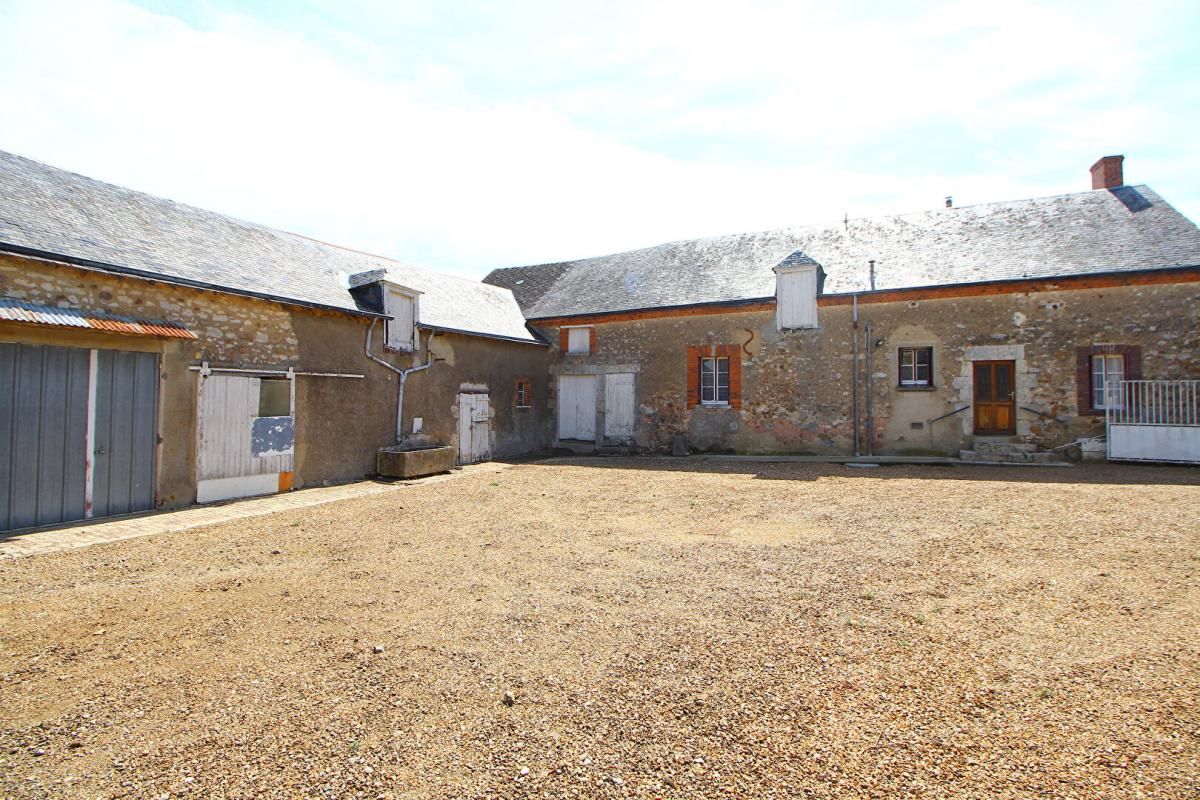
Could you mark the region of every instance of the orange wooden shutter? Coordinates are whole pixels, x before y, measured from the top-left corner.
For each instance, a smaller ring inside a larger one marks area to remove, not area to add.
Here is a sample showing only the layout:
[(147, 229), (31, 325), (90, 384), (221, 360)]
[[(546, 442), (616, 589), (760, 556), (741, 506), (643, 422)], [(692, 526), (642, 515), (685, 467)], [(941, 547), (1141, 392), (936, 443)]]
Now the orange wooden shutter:
[(597, 334), (595, 325), (590, 328), (589, 339), (589, 353), (595, 354), (596, 350), (596, 336)]
[(687, 347), (686, 381), (686, 402), (688, 409), (700, 405), (699, 388), (699, 364), (701, 347)]
[(561, 352), (566, 353), (569, 349), (569, 329), (564, 327), (560, 327), (559, 332), (559, 345)]
[(716, 354), (721, 357), (726, 357), (729, 361), (729, 405), (734, 408), (741, 408), (742, 403), (741, 390), (741, 357), (742, 353), (740, 345), (721, 345), (716, 347)]

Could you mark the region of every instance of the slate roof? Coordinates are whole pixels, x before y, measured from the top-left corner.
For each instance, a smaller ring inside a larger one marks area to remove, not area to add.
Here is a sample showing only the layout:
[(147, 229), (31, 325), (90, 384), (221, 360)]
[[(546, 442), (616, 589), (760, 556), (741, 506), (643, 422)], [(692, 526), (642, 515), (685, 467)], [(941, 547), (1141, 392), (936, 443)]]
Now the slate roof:
[(425, 269), (214, 213), (95, 180), (0, 151), (0, 250), (18, 251), (22, 248), (179, 283), (202, 286), (300, 304), (358, 312), (347, 286), (349, 275), (383, 268), (394, 282), (422, 291), (419, 324), (527, 342), (539, 341), (529, 332), (513, 294), (502, 288)]
[(876, 289), (908, 288), (1026, 278), (1051, 278), (1096, 273), (1149, 270), (1200, 265), (1200, 229), (1145, 185), (882, 217), (670, 243), (639, 250), (569, 262), (494, 270), (484, 281), (513, 288), (526, 316), (531, 319), (696, 304), (730, 302), (774, 297), (775, 277), (772, 268), (787, 258), (816, 260), (825, 270), (825, 294), (860, 292), (869, 289), (868, 260), (876, 260)]

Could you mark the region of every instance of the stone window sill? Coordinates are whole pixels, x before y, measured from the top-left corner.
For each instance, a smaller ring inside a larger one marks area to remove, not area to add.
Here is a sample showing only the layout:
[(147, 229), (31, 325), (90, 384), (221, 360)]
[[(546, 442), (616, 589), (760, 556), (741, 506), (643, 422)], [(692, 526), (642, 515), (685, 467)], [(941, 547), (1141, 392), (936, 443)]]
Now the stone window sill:
[(937, 387), (931, 385), (927, 386), (914, 385), (910, 386), (904, 385), (895, 387), (897, 391), (906, 392), (929, 392), (936, 391)]

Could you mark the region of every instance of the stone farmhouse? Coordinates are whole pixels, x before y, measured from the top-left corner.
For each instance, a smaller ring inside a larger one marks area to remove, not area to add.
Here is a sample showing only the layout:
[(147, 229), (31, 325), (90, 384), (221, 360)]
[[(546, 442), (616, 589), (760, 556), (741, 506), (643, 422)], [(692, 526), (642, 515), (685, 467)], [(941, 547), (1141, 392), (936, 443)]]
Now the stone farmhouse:
[[(753, 453), (961, 455), (968, 459), (1040, 460), (1060, 457), (1032, 452), (1104, 434), (1105, 381), (1142, 378), (1200, 379), (1200, 231), (1146, 185), (1124, 186), (1122, 156), (1111, 156), (1092, 166), (1092, 190), (1062, 196), (962, 207), (916, 213), (681, 242), (579, 261), (495, 270), (484, 281), (513, 290), (529, 323), (552, 343), (555, 431), (560, 443), (583, 443), (585, 449), (626, 446), (653, 451), (682, 449)], [(982, 438), (986, 457), (971, 448)]]
[(1091, 192), (676, 243), (580, 261), (495, 270), (479, 283), (197, 209), (0, 152), (0, 531), (280, 491), (424, 465), (424, 470), (562, 448), (585, 451), (944, 455), (1011, 448), (1020, 456), (1102, 434), (1108, 383), (1133, 377), (1200, 378), (1200, 230), (1146, 186), (1124, 186), (1119, 155), (1096, 163)]

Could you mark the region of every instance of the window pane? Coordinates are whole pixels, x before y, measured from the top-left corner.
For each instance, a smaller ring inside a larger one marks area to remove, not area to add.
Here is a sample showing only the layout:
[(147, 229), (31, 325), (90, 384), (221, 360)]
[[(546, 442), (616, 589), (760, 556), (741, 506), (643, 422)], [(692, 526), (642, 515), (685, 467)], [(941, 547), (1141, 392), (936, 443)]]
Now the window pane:
[(258, 417), (291, 416), (290, 399), (290, 381), (286, 379), (261, 379), (260, 383)]
[(1008, 401), (1013, 391), (1010, 380), (1011, 374), (1008, 368), (1004, 365), (997, 365), (995, 369), (995, 375), (996, 389), (995, 400), (1000, 401)]
[(900, 354), (900, 363), (902, 367), (909, 367), (911, 373), (911, 368), (914, 362), (915, 352), (912, 348), (901, 348), (899, 352)]
[(975, 400), (986, 401), (992, 399), (992, 370), (991, 365), (983, 364), (976, 364), (974, 368)]

